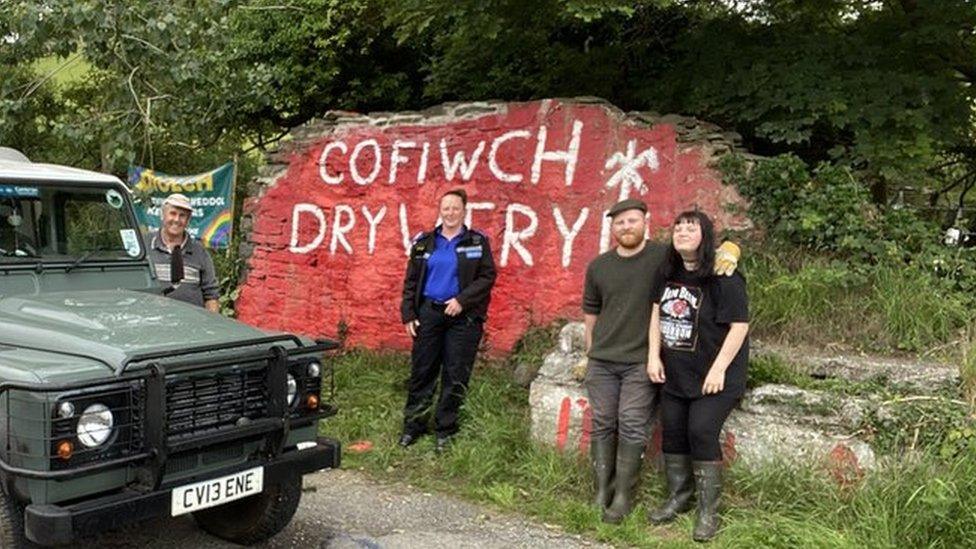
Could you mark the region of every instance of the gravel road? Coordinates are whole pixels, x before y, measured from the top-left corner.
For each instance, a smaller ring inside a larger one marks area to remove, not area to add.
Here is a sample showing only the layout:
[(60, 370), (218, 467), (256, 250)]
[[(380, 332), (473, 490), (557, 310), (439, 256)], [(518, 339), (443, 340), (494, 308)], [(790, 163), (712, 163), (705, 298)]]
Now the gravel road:
[[(356, 471), (323, 471), (305, 477), (305, 490), (299, 510), (290, 525), (276, 537), (260, 547), (276, 548), (293, 547), (336, 548), (424, 548), (605, 547), (595, 542), (514, 516), (502, 514), (449, 496), (425, 493), (405, 485), (379, 483)], [(228, 548), (236, 546), (211, 538), (196, 528), (191, 517), (153, 520), (74, 545), (76, 549), (141, 548)]]

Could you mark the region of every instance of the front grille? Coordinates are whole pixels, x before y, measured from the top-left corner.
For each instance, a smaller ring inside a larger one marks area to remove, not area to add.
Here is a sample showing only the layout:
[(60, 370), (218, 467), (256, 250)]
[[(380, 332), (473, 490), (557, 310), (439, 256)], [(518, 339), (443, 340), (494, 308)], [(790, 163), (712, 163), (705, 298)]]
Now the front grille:
[(170, 441), (211, 432), (236, 425), (241, 418), (256, 419), (266, 417), (268, 398), (265, 377), (266, 367), (261, 364), (248, 367), (240, 367), (190, 374), (179, 374), (168, 376), (166, 386), (166, 435)]
[(202, 450), (182, 453), (170, 456), (167, 459), (165, 470), (166, 475), (177, 474), (192, 470), (201, 465), (206, 466), (231, 461), (239, 461), (246, 460), (248, 456), (244, 454), (244, 444), (232, 442)]

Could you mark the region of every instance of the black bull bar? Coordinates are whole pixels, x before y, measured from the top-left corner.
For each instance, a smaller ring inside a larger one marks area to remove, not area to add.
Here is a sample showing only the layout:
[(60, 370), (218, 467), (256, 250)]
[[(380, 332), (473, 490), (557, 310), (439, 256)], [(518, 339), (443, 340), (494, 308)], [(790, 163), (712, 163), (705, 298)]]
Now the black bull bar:
[[(265, 436), (265, 455), (270, 458), (281, 456), (289, 432), (292, 428), (306, 426), (337, 413), (333, 403), (322, 403), (317, 411), (298, 418), (290, 418), (287, 402), (287, 373), (289, 357), (321, 353), (339, 348), (339, 342), (318, 339), (314, 345), (304, 345), (298, 337), (286, 334), (244, 340), (231, 343), (206, 345), (173, 350), (134, 354), (116, 368), (96, 356), (71, 355), (103, 363), (117, 371), (115, 376), (80, 382), (57, 384), (29, 382), (0, 382), (0, 395), (15, 390), (46, 394), (68, 392), (137, 381), (145, 383), (144, 438), (144, 451), (133, 454), (61, 470), (39, 470), (11, 465), (8, 460), (10, 449), (10, 398), (7, 399), (5, 454), (0, 457), (0, 470), (8, 476), (47, 480), (67, 480), (130, 464), (140, 464), (147, 488), (156, 489), (160, 484), (169, 453), (201, 448), (226, 441)], [(166, 374), (182, 373), (263, 360), (267, 361), (265, 381), (269, 397), (267, 417), (244, 424), (172, 443), (166, 440), (165, 426), (166, 410)], [(163, 362), (159, 360), (265, 345), (271, 346), (232, 356), (204, 357)], [(141, 363), (148, 365), (137, 372), (128, 371), (130, 366)], [(0, 342), (4, 345), (42, 351), (14, 343)], [(334, 390), (334, 376), (330, 376), (330, 395)], [(293, 342), (295, 347), (283, 347), (283, 342)]]

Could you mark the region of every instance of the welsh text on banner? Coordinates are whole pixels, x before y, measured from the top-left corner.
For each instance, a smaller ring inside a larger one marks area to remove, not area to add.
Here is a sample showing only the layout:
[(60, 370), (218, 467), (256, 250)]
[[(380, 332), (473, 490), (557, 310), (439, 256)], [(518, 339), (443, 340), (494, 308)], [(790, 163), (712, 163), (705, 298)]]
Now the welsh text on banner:
[(233, 194), (235, 170), (231, 161), (214, 170), (196, 175), (181, 176), (165, 174), (145, 167), (129, 167), (128, 185), (140, 199), (136, 209), (139, 224), (149, 232), (159, 229), (161, 206), (166, 197), (175, 193), (185, 194), (190, 200), (195, 211), (187, 228), (191, 236), (197, 238), (208, 248), (225, 248), (230, 244), (233, 224)]

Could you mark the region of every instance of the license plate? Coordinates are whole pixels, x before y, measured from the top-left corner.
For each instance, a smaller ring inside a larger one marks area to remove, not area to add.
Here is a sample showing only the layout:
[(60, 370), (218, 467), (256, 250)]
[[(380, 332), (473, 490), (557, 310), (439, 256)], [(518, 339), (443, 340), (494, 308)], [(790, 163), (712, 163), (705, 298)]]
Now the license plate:
[(263, 467), (258, 467), (237, 473), (175, 488), (171, 492), (171, 516), (176, 516), (216, 506), (252, 495), (260, 493), (263, 488)]

